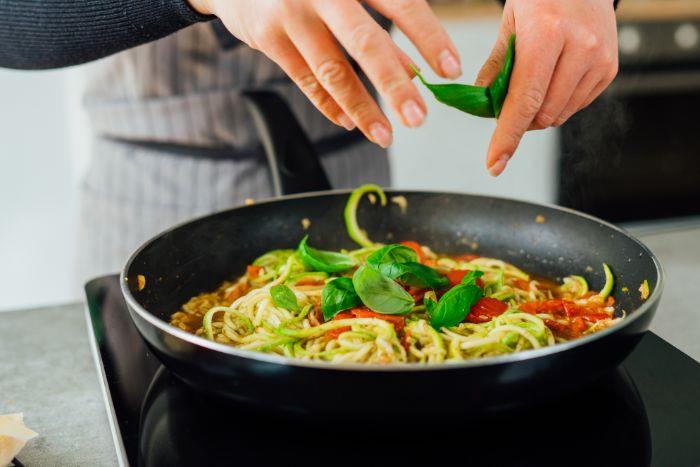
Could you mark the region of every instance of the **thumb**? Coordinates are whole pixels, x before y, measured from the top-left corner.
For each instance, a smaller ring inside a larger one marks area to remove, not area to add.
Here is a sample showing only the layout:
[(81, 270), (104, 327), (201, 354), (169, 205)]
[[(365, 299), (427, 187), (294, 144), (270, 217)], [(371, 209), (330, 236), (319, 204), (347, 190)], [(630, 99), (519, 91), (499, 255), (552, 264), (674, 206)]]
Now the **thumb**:
[(514, 29), (504, 14), (504, 17), (501, 24), (496, 42), (492, 50), (490, 55), (480, 70), (475, 83), (476, 86), (489, 86), (498, 74), (502, 67), (507, 49), (509, 38)]

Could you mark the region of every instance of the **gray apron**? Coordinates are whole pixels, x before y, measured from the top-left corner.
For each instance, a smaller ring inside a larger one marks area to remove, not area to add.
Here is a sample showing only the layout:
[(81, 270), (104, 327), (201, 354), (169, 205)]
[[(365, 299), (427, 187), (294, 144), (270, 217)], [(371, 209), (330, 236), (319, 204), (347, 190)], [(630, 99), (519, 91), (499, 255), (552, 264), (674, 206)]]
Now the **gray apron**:
[(91, 162), (82, 187), (77, 273), (80, 282), (97, 275), (118, 271), (132, 251), (148, 238), (172, 225), (193, 217), (240, 205), (248, 198), (259, 200), (272, 196), (269, 172), (258, 139), (239, 93), (245, 89), (274, 89), (284, 97), (321, 154), (322, 163), (334, 188), (353, 187), (363, 183), (389, 184), (389, 169), (385, 151), (356, 134), (351, 134), (327, 121), (277, 66), (263, 55), (234, 40), (217, 22), (198, 24), (167, 37), (105, 59), (90, 81), (85, 102), (95, 133)]

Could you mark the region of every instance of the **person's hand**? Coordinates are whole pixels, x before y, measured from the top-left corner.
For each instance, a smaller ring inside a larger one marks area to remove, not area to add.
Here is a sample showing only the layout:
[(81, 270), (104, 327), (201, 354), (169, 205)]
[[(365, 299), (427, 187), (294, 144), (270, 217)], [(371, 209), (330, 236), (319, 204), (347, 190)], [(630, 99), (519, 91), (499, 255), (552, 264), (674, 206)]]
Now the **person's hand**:
[(577, 111), (589, 105), (613, 80), (618, 71), (617, 36), (613, 0), (507, 0), (498, 39), (492, 53), (479, 74), (477, 85), (488, 85), (500, 70), (510, 33), (516, 33), (516, 58), (507, 96), (488, 150), (487, 167), (492, 175), (497, 176), (502, 172), (513, 155), (525, 131), (529, 129), (540, 129), (563, 124)]
[[(379, 93), (407, 126), (416, 127), (422, 123), (426, 114), (425, 104), (411, 79), (412, 75), (408, 68), (410, 60), (356, 0), (190, 0), (191, 5), (200, 13), (218, 15), (231, 33), (251, 47), (262, 52), (281, 67), (325, 116), (335, 123), (349, 129), (356, 126), (372, 141), (383, 147), (390, 146), (392, 139), (392, 129), (388, 120), (360, 80), (345, 55), (343, 49), (359, 64)], [(436, 73), (444, 77), (454, 79), (461, 74), (459, 57), (453, 44), (425, 0), (364, 0), (367, 4), (394, 22), (411, 40)]]

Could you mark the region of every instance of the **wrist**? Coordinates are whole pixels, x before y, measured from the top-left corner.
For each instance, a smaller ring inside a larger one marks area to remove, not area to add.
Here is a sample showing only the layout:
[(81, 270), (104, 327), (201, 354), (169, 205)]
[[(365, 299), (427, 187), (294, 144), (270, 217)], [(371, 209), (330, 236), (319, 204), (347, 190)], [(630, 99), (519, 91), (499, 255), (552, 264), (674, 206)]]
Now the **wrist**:
[(204, 15), (212, 15), (214, 14), (211, 7), (210, 0), (187, 0), (190, 7), (198, 13)]

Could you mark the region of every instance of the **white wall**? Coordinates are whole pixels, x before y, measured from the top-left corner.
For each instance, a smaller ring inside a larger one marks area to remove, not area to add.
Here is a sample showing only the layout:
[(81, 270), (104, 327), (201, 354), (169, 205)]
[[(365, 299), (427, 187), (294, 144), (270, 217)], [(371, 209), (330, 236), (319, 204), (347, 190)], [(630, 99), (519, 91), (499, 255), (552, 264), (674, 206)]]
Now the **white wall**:
[[(557, 160), (555, 130), (549, 130), (527, 133), (505, 173), (495, 179), (489, 175), (485, 168), (485, 158), (489, 140), (495, 125), (494, 120), (474, 117), (438, 103), (426, 88), (418, 86), (428, 106), (428, 116), (424, 125), (418, 129), (406, 129), (394, 117), (390, 117), (395, 130), (395, 142), (391, 151), (394, 186), (405, 188), (432, 189), (478, 193), (517, 198), (540, 202), (553, 202), (555, 197), (556, 169)], [(498, 29), (498, 22), (489, 20), (454, 22), (445, 24), (459, 51), (462, 60), (463, 76), (458, 81), (468, 83), (473, 81), (492, 48)], [(395, 40), (420, 67), (431, 81), (440, 81), (402, 33), (394, 31)]]
[[(79, 180), (89, 155), (89, 125), (80, 107), (80, 95), (85, 74), (85, 66), (74, 69), (48, 72), (29, 72), (0, 70), (0, 310), (80, 300), (78, 284), (74, 284), (73, 261), (76, 246), (74, 238)], [(441, 105), (424, 92), (430, 110), (426, 124), (418, 130), (405, 129), (395, 122), (395, 144), (391, 152), (394, 185), (406, 188), (451, 190), (492, 194), (547, 202), (553, 200), (555, 152), (553, 132), (529, 133), (505, 174), (497, 179), (490, 177), (484, 167), (486, 149), (494, 121), (469, 116)], [(465, 81), (473, 80), (491, 47), (497, 31), (496, 21), (447, 24), (461, 54)], [(396, 41), (416, 60), (420, 56), (398, 32)], [(426, 64), (417, 60), (423, 69), (428, 70)]]
[(75, 247), (73, 236), (76, 215), (77, 171), (80, 165), (75, 162), (84, 156), (88, 139), (85, 128), (80, 129), (79, 96), (80, 70), (29, 72), (0, 69), (0, 310), (76, 300), (72, 263)]

